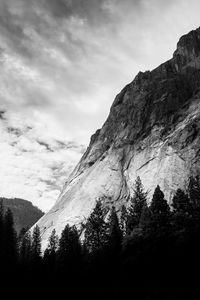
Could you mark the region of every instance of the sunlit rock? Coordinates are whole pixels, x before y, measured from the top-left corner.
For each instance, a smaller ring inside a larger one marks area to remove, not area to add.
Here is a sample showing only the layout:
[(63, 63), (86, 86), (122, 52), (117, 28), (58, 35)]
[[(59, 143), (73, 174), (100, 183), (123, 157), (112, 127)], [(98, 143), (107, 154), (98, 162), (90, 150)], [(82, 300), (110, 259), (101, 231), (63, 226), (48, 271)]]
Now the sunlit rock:
[(140, 72), (133, 81), (124, 88), (117, 96), (112, 105), (109, 116), (102, 128), (93, 135), (89, 146), (78, 165), (69, 177), (55, 205), (38, 223), (42, 233), (43, 247), (46, 246), (48, 237), (54, 227), (59, 235), (67, 223), (79, 225), (85, 221), (93, 209), (97, 199), (102, 199), (105, 208), (114, 204), (118, 210), (126, 203), (129, 196), (133, 191), (133, 184), (137, 176), (140, 176), (145, 187), (148, 191), (149, 201), (157, 184), (159, 184), (169, 202), (177, 188), (186, 188), (189, 176), (200, 172), (200, 163), (199, 159), (200, 153), (200, 28), (182, 37), (178, 43), (177, 48), (172, 59), (161, 65), (153, 71)]

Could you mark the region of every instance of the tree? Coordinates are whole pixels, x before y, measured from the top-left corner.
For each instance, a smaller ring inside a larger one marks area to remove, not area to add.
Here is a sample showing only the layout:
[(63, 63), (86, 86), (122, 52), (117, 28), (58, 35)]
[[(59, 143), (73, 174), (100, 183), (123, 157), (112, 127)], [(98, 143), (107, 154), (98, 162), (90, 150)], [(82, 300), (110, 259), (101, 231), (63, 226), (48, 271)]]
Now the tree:
[(154, 230), (161, 229), (169, 227), (170, 209), (168, 204), (165, 198), (164, 197), (164, 193), (163, 193), (158, 185), (155, 190), (153, 196), (152, 201), (150, 205), (150, 209), (152, 213), (152, 220), (151, 225)]
[(25, 235), (28, 231), (28, 228), (23, 227), (20, 231), (18, 235), (18, 240), (20, 243), (23, 239)]
[(175, 212), (183, 212), (188, 215), (190, 215), (192, 212), (192, 206), (190, 200), (188, 196), (183, 190), (179, 189), (178, 189), (175, 194), (172, 200), (172, 206)]
[(23, 237), (20, 244), (20, 261), (22, 265), (28, 265), (30, 263), (31, 257), (31, 235), (29, 231), (27, 231)]
[(87, 248), (90, 253), (94, 253), (100, 250), (102, 250), (107, 243), (108, 233), (108, 227), (104, 219), (104, 215), (102, 207), (101, 201), (97, 201), (96, 205), (93, 211), (87, 221), (86, 226), (84, 237), (85, 237), (84, 242)]
[(49, 238), (48, 248), (50, 253), (55, 253), (57, 251), (58, 245), (58, 241), (59, 241), (57, 233), (56, 235), (56, 231), (54, 228)]
[(122, 243), (123, 235), (122, 231), (121, 231), (118, 218), (115, 207), (112, 207), (108, 222), (109, 235), (108, 239), (108, 243), (109, 251), (113, 254), (111, 255), (117, 254), (120, 252)]
[(127, 221), (128, 233), (130, 233), (133, 229), (134, 227), (139, 225), (140, 219), (142, 212), (143, 207), (147, 204), (147, 192), (145, 192), (140, 177), (138, 176), (135, 182), (135, 185), (133, 197), (130, 200), (131, 203), (129, 208), (128, 211), (128, 223)]
[(143, 208), (142, 213), (140, 219), (140, 223), (139, 223), (141, 228), (146, 231), (148, 231), (150, 228), (152, 220), (152, 213), (150, 209), (147, 205), (144, 205)]
[(3, 238), (4, 246), (4, 262), (6, 265), (7, 268), (12, 267), (16, 264), (17, 260), (17, 236), (14, 227), (13, 215), (10, 209), (8, 209), (5, 214), (4, 221), (4, 240)]
[(58, 261), (59, 267), (69, 269), (75, 272), (80, 263), (81, 257), (81, 245), (78, 232), (76, 226), (71, 227), (67, 224), (62, 232), (61, 237), (59, 241), (58, 254)]
[(3, 242), (4, 224), (4, 213), (3, 202), (1, 199), (0, 204), (0, 260), (2, 259), (3, 251), (4, 253), (3, 245), (4, 247)]
[(59, 239), (55, 229), (54, 228), (49, 238), (49, 240), (47, 248), (44, 253), (44, 255), (43, 260), (46, 267), (46, 269), (48, 273), (53, 271), (55, 267), (56, 261), (56, 254), (58, 246)]
[(41, 240), (40, 229), (38, 225), (36, 225), (33, 230), (32, 238), (31, 253), (32, 262), (35, 266), (41, 262)]
[(183, 190), (179, 189), (178, 189), (175, 194), (172, 200), (173, 214), (173, 219), (174, 223), (178, 228), (182, 228), (183, 227), (188, 226), (192, 218), (192, 214), (193, 210), (192, 204), (189, 197), (188, 196)]
[(199, 176), (195, 176), (197, 177), (190, 177), (189, 182), (188, 188), (188, 192), (192, 208), (193, 217), (199, 220), (200, 218), (200, 180)]
[(120, 223), (120, 227), (123, 235), (124, 237), (127, 233), (127, 226), (128, 212), (124, 204), (121, 209)]

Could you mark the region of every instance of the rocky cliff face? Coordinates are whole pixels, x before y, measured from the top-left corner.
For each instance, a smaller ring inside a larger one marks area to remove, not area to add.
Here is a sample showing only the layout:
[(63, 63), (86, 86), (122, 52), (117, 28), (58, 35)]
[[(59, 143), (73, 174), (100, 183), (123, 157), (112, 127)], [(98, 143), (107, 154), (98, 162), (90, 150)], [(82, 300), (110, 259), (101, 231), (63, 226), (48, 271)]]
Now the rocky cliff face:
[(90, 145), (77, 166), (68, 179), (55, 205), (38, 223), (41, 229), (44, 247), (54, 227), (59, 235), (66, 224), (78, 224), (87, 218), (94, 206), (97, 199), (102, 198), (105, 207), (114, 204), (118, 210), (132, 192), (132, 187), (137, 175), (140, 176), (145, 187), (151, 195), (156, 185), (160, 185), (169, 202), (175, 190), (179, 187), (184, 189), (187, 185), (188, 177), (192, 174), (200, 173), (200, 47), (200, 28), (180, 38), (172, 59), (161, 65), (153, 71), (140, 72), (133, 81), (124, 88), (116, 97), (110, 111), (108, 118), (101, 129), (97, 130), (91, 138)]

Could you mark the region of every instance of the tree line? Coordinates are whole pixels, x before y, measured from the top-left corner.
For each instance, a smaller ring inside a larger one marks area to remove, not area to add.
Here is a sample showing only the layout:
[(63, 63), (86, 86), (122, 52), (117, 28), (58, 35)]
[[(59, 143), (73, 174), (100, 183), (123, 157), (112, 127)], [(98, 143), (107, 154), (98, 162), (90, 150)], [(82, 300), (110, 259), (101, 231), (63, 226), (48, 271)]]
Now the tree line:
[[(107, 300), (121, 295), (125, 296), (132, 286), (132, 297), (138, 299), (181, 299), (188, 293), (191, 300), (193, 292), (200, 295), (198, 285), (192, 288), (196, 279), (192, 267), (200, 267), (200, 181), (199, 176), (190, 178), (186, 192), (180, 189), (176, 191), (169, 206), (161, 189), (157, 186), (149, 204), (148, 200), (148, 194), (145, 190), (139, 177), (135, 181), (133, 195), (128, 199), (127, 203), (118, 210), (113, 206), (108, 209), (103, 206), (103, 199), (98, 200), (86, 223), (79, 228), (67, 224), (59, 239), (54, 228), (49, 238), (48, 245), (43, 254), (41, 250), (41, 236), (39, 227), (35, 226), (31, 235), (29, 231), (23, 232), (17, 237), (14, 226), (11, 210), (4, 211), (2, 203), (0, 207), (0, 260), (3, 272), (4, 278), (12, 275), (15, 282), (17, 276), (26, 283), (26, 288), (34, 283), (41, 288), (50, 283), (52, 291), (57, 293), (66, 285), (67, 290), (75, 293), (93, 293), (98, 292), (97, 296)], [(167, 284), (169, 279), (168, 272), (171, 280), (170, 284)]]

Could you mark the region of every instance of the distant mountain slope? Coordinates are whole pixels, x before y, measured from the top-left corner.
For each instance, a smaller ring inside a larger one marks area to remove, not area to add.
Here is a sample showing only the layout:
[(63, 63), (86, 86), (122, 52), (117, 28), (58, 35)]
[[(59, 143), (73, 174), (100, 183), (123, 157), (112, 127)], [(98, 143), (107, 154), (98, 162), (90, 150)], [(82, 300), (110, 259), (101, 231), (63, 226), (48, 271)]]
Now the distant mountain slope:
[(10, 199), (0, 197), (0, 202), (2, 199), (4, 208), (5, 212), (7, 210), (6, 209), (10, 208), (14, 216), (15, 228), (18, 234), (22, 228), (29, 228), (39, 220), (44, 214), (40, 209), (34, 206), (33, 206), (31, 202), (26, 200), (16, 198)]

